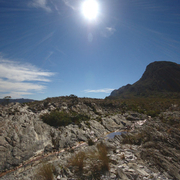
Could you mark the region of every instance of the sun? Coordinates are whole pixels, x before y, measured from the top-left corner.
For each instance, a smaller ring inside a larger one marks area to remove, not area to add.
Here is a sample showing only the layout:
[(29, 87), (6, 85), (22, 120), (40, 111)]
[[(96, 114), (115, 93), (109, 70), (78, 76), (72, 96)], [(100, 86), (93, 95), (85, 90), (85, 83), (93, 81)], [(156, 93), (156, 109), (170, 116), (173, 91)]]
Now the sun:
[(88, 20), (92, 20), (96, 19), (96, 18), (98, 14), (99, 7), (97, 1), (95, 0), (85, 0), (82, 5), (82, 13), (86, 19), (87, 18)]

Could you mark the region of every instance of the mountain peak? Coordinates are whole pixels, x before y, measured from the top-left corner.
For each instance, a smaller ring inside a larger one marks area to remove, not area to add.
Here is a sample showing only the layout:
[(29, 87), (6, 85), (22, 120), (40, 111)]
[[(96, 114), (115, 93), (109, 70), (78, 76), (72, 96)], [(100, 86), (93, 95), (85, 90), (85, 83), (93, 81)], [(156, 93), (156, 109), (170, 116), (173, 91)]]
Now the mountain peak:
[(180, 65), (176, 63), (167, 61), (156, 61), (152, 63), (151, 63), (147, 66), (145, 71), (142, 76), (138, 81), (131, 85), (129, 84), (118, 89), (119, 90), (115, 90), (111, 93), (110, 97), (124, 97), (141, 96), (145, 96), (145, 97), (159, 95), (170, 93), (179, 93), (180, 91)]

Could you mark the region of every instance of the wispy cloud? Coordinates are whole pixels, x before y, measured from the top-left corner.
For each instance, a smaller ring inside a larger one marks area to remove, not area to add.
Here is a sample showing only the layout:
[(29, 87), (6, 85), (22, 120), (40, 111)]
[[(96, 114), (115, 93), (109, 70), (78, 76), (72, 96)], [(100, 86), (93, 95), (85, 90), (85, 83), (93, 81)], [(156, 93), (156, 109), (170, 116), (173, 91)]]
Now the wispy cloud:
[(62, 0), (65, 4), (67, 6), (74, 10), (78, 9), (77, 8), (77, 6), (78, 0)]
[(105, 29), (103, 29), (101, 33), (103, 37), (109, 37), (115, 33), (116, 31), (116, 29), (112, 27), (105, 27)]
[(48, 55), (45, 59), (46, 60), (47, 60), (55, 53), (52, 51), (50, 51)]
[(87, 89), (89, 90), (83, 90), (87, 93), (109, 93), (113, 91), (114, 89), (109, 88), (105, 88), (103, 89), (93, 90)]
[(52, 10), (47, 4), (47, 0), (31, 0), (33, 1), (29, 3), (29, 6), (37, 8), (41, 8), (48, 12), (52, 12)]
[(49, 77), (53, 75), (54, 75), (54, 73), (40, 70), (36, 67), (29, 64), (24, 64), (4, 59), (0, 57), (0, 96), (4, 98), (4, 95), (10, 95), (14, 98), (21, 97), (25, 95), (31, 94), (36, 91), (42, 92), (41, 91), (46, 88), (46, 86), (41, 84), (42, 83), (50, 82), (50, 81)]
[(53, 32), (51, 32), (41, 39), (36, 45), (39, 45), (50, 39), (54, 34), (54, 30)]

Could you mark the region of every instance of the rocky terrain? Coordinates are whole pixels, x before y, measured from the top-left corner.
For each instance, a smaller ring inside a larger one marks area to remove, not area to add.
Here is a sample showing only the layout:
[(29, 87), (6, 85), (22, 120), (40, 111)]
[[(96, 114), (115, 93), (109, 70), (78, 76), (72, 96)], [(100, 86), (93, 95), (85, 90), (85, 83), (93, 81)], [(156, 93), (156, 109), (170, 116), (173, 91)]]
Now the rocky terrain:
[(166, 97), (180, 97), (180, 65), (172, 62), (164, 61), (158, 61), (156, 62), (150, 63), (146, 68), (146, 69), (142, 76), (138, 81), (133, 84), (129, 84), (118, 89), (113, 91), (109, 97), (110, 98), (121, 98), (138, 97)]
[[(43, 101), (30, 103), (26, 104), (12, 103), (6, 106), (0, 106), (0, 179), (5, 180), (12, 180), (16, 179), (21, 180), (52, 179), (72, 180), (85, 179), (121, 179), (125, 180), (146, 179), (171, 179), (176, 180), (180, 179), (180, 112), (179, 105), (173, 105), (164, 112), (161, 112), (158, 116), (153, 118), (147, 115), (127, 110), (105, 100), (77, 98), (75, 95), (70, 97), (48, 98)], [(54, 127), (43, 122), (43, 115), (50, 114), (53, 112), (62, 112), (72, 115), (72, 113), (80, 114), (89, 118), (85, 120), (71, 123), (65, 126)]]

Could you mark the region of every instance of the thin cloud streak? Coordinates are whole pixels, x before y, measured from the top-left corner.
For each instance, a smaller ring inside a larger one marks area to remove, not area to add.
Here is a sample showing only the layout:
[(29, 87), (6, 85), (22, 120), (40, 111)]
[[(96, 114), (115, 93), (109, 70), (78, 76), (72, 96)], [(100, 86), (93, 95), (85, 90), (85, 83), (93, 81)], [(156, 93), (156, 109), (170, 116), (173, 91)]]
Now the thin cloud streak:
[(33, 1), (29, 3), (30, 8), (31, 7), (40, 8), (44, 9), (46, 12), (52, 12), (52, 10), (47, 4), (47, 0), (33, 0)]
[(46, 36), (39, 42), (35, 45), (39, 45), (43, 43), (52, 37), (54, 33), (54, 31), (50, 33)]
[(79, 1), (75, 0), (62, 0), (66, 6), (67, 6), (74, 10), (77, 10), (77, 2)]
[(107, 37), (106, 38), (111, 36), (112, 35), (116, 32), (116, 29), (112, 27), (106, 27), (101, 33), (103, 37)]
[(24, 64), (17, 62), (15, 62), (1, 58), (0, 59), (0, 96), (2, 97), (4, 94), (13, 95), (15, 96), (15, 98), (24, 96), (25, 95), (31, 94), (36, 91), (41, 92), (47, 87), (45, 85), (41, 85), (40, 83), (44, 82), (50, 82), (49, 78), (55, 74), (55, 73), (43, 71), (40, 69), (36, 67), (29, 64)]
[(109, 88), (105, 88), (103, 89), (93, 90), (88, 90), (90, 89), (87, 90), (83, 90), (87, 93), (109, 93), (113, 91), (114, 89)]

